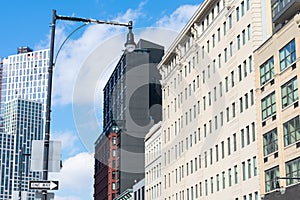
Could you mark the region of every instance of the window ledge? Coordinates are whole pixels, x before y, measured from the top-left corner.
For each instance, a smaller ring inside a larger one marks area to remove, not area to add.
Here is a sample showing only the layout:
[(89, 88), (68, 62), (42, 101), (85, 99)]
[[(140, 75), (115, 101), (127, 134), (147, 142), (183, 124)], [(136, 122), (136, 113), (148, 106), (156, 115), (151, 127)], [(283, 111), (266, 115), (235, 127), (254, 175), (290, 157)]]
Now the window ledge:
[(282, 112), (288, 109), (289, 109), (289, 108), (294, 106), (294, 103), (298, 102), (300, 100), (296, 100), (294, 101), (288, 105), (286, 107), (282, 108)]

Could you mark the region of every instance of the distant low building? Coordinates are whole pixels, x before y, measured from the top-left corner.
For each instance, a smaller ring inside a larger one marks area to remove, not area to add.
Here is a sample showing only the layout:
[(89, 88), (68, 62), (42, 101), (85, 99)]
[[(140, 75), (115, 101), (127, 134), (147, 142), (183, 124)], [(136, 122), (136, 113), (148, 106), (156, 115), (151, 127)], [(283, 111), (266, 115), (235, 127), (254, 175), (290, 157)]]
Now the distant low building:
[(141, 180), (135, 184), (133, 186), (133, 192), (134, 200), (145, 200), (145, 179), (143, 179)]
[(149, 200), (160, 199), (161, 199), (162, 191), (162, 180), (161, 176), (162, 166), (162, 146), (162, 141), (161, 137), (162, 133), (161, 134), (162, 128), (162, 123), (160, 122), (151, 127), (145, 138), (145, 192), (145, 199)]

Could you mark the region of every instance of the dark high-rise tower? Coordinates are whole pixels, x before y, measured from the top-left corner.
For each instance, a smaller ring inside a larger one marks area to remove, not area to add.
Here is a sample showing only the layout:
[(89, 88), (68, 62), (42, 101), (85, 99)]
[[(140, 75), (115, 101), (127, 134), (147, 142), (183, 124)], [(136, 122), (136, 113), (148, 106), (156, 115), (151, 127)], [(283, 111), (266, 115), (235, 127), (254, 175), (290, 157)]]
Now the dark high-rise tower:
[(108, 81), (104, 88), (103, 123), (103, 132), (97, 140), (95, 144), (95, 170), (94, 199), (97, 200), (107, 199), (111, 200), (132, 186), (137, 181), (141, 180), (144, 176), (144, 138), (153, 123), (156, 123), (161, 120), (161, 95), (160, 76), (156, 66), (160, 61), (164, 53), (164, 47), (145, 40), (140, 40), (137, 45), (137, 49), (131, 53), (125, 52), (120, 59)]

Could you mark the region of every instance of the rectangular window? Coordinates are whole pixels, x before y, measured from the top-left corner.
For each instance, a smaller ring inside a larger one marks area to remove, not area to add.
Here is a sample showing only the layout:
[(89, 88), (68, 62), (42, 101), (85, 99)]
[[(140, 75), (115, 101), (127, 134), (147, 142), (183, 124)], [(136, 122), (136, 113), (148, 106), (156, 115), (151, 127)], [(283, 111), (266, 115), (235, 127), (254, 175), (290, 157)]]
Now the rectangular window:
[(251, 90), (250, 91), (251, 105), (254, 105), (254, 94), (253, 89)]
[(205, 194), (207, 197), (208, 193), (208, 182), (209, 181), (205, 180)]
[(293, 179), (292, 178), (299, 178), (300, 176), (300, 157), (297, 158), (286, 163), (286, 176), (287, 178), (291, 178), (286, 180), (286, 184), (289, 185), (299, 182), (299, 180)]
[(214, 49), (215, 46), (215, 34), (213, 34), (212, 37), (212, 45)]
[(214, 117), (215, 121), (214, 119), (215, 123), (215, 129), (216, 131), (218, 127), (218, 123), (217, 116)]
[(234, 174), (235, 184), (238, 184), (238, 167), (236, 164), (234, 167)]
[(117, 143), (117, 139), (114, 135), (112, 138), (112, 145), (114, 145), (114, 147)]
[(240, 35), (238, 35), (237, 38), (237, 49), (239, 50), (241, 48)]
[(244, 29), (242, 32), (242, 44), (245, 45), (246, 43), (246, 34)]
[(231, 153), (231, 146), (230, 137), (227, 138), (228, 148), (228, 155), (232, 154)]
[(230, 167), (228, 170), (228, 175), (229, 187), (232, 186), (232, 171)]
[(250, 23), (247, 27), (247, 32), (248, 40), (252, 39), (251, 38), (251, 26)]
[(278, 143), (277, 128), (276, 128), (272, 130), (263, 135), (263, 144), (264, 156), (266, 156), (278, 150)]
[(251, 9), (250, 8), (250, 0), (246, 0), (247, 2), (247, 10)]
[(242, 72), (241, 65), (239, 65), (238, 68), (238, 73), (239, 81), (242, 81)]
[(213, 184), (213, 177), (210, 178), (211, 186), (211, 193), (213, 193), (213, 187), (214, 189)]
[(244, 1), (242, 1), (241, 4), (241, 16), (244, 16), (245, 12), (245, 8)]
[(223, 24), (223, 28), (224, 36), (226, 35), (226, 31), (227, 27), (226, 28), (227, 24), (226, 26), (226, 20)]
[(112, 190), (116, 190), (116, 183), (114, 181), (112, 184)]
[(298, 86), (297, 77), (294, 78), (283, 85), (281, 87), (282, 104), (282, 108), (284, 108), (296, 101), (298, 100)]
[(240, 17), (240, 11), (238, 6), (236, 9), (236, 20), (239, 21)]
[(248, 178), (251, 178), (252, 174), (251, 172), (252, 172), (251, 162), (250, 158), (248, 161), (247, 159), (248, 165)]
[(230, 42), (230, 56), (232, 57), (234, 52), (233, 51), (233, 42)]
[(287, 146), (296, 142), (300, 140), (300, 123), (299, 116), (296, 117), (290, 120), (283, 124), (284, 140), (284, 145)]
[(225, 77), (225, 90), (227, 93), (229, 88), (228, 85), (228, 77)]
[(225, 171), (223, 171), (222, 174), (222, 186), (224, 190), (226, 185), (225, 178)]
[(220, 28), (218, 28), (217, 31), (218, 38), (218, 42), (220, 42), (221, 37)]
[(214, 88), (214, 101), (218, 100), (217, 99), (217, 90), (215, 86)]
[(207, 53), (209, 53), (210, 49), (209, 39), (207, 42)]
[(221, 125), (222, 127), (224, 123), (223, 115), (223, 112), (220, 112), (220, 119), (221, 123), (220, 121)]
[(247, 75), (247, 66), (246, 59), (243, 63), (244, 77), (248, 76)]
[(247, 141), (247, 145), (251, 144), (250, 143), (250, 130), (249, 126), (246, 126), (246, 133)]
[(219, 68), (221, 68), (221, 54), (219, 54), (218, 57)]
[(234, 79), (235, 81), (234, 75), (234, 71), (232, 71), (231, 74), (231, 86), (234, 87), (235, 86), (235, 82)]
[(279, 177), (279, 166), (277, 166), (275, 167), (265, 171), (265, 192), (269, 192), (276, 189), (276, 185), (277, 177)]
[(248, 61), (249, 59), (249, 72), (252, 72), (253, 68), (252, 70), (252, 56), (249, 56)]
[(227, 121), (228, 123), (230, 119), (229, 114), (229, 107), (226, 108)]
[(254, 173), (253, 171), (254, 176), (257, 176), (257, 169), (258, 171), (257, 166), (257, 160), (255, 155), (253, 158), (253, 169)]
[(244, 132), (244, 129), (241, 129), (241, 147), (244, 148), (245, 146)]
[(213, 162), (213, 151), (211, 147), (210, 149), (210, 163), (212, 166)]
[(244, 112), (243, 111), (243, 99), (242, 96), (239, 100), (240, 106), (240, 113)]
[(199, 194), (201, 197), (202, 195), (202, 182), (200, 182), (199, 185), (199, 191), (200, 189)]
[(232, 27), (232, 14), (230, 14), (229, 17), (229, 29), (233, 28)]
[(233, 136), (233, 150), (236, 151), (237, 149), (237, 142), (236, 133), (234, 133)]
[(295, 43), (295, 39), (294, 39), (290, 42), (279, 51), (280, 61), (280, 67), (281, 71), (282, 71), (288, 67), (294, 62), (296, 61), (296, 52)]
[(222, 158), (222, 160), (225, 156), (225, 152), (224, 141), (222, 141), (221, 144)]
[(216, 60), (214, 58), (213, 63), (213, 73), (217, 72), (216, 71)]
[(225, 48), (224, 51), (224, 62), (226, 63), (228, 59), (227, 50), (227, 48)]
[(255, 133), (256, 135), (255, 127), (255, 123), (253, 122), (251, 123), (252, 135), (252, 141), (254, 142), (256, 140), (256, 136)]
[(264, 63), (260, 66), (260, 85), (264, 85), (266, 83), (270, 80), (273, 79), (275, 73), (274, 70), (274, 60), (273, 56)]
[(205, 159), (204, 157), (205, 161), (205, 169), (207, 166), (207, 152), (204, 152), (204, 155)]
[(242, 169), (243, 181), (247, 180), (246, 179), (246, 167), (245, 162), (242, 162)]
[(245, 96), (245, 109), (248, 109), (249, 105), (248, 100), (249, 102), (248, 93), (246, 93)]
[(218, 192), (220, 189), (220, 185), (219, 174), (217, 174), (216, 177), (216, 186)]
[(220, 98), (222, 95), (222, 82), (219, 82), (219, 88)]
[(274, 92), (270, 94), (261, 100), (262, 117), (262, 120), (264, 120), (270, 116), (276, 113), (276, 101), (275, 92)]
[(216, 158), (216, 162), (218, 162), (219, 158), (219, 156), (218, 145), (215, 146)]

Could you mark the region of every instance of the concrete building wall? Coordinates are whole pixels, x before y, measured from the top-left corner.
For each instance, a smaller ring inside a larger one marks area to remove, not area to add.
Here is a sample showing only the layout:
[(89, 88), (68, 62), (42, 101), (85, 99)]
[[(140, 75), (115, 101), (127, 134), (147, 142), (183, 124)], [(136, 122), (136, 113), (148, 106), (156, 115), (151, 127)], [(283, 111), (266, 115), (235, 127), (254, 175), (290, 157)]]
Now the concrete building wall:
[(174, 42), (158, 67), (162, 75), (163, 103), (162, 146), (162, 199), (189, 199), (254, 199), (259, 197), (259, 173), (257, 163), (258, 148), (257, 143), (257, 123), (255, 101), (255, 76), (253, 62), (253, 52), (261, 43), (263, 39), (263, 29), (266, 30), (262, 9), (261, 1), (204, 1), (194, 15)]
[[(300, 154), (299, 144), (299, 133), (295, 133), (295, 138), (290, 140), (287, 144), (288, 139), (286, 133), (285, 123), (293, 119), (298, 119), (300, 109), (298, 103), (299, 72), (300, 32), (299, 26), (300, 24), (300, 15), (298, 14), (288, 23), (284, 25), (278, 32), (273, 35), (254, 52), (254, 59), (256, 67), (256, 98), (258, 125), (258, 143), (259, 151), (260, 183), (260, 190), (263, 195), (274, 195), (266, 199), (275, 199), (276, 194), (272, 194), (276, 188), (276, 177), (286, 177), (290, 176), (287, 172), (287, 162), (299, 158)], [(264, 100), (271, 94), (275, 94), (274, 101), (270, 101), (271, 107), (267, 113), (267, 118), (263, 112), (265, 105), (263, 105)], [(294, 45), (287, 51), (292, 54), (281, 57), (281, 50), (292, 42)], [(297, 190), (294, 190), (294, 195), (286, 194), (290, 197), (285, 199), (298, 199)], [(288, 182), (287, 180), (279, 180), (280, 186), (286, 187)], [(296, 167), (293, 177), (299, 177), (297, 172), (300, 168)], [(284, 101), (286, 95), (284, 91), (289, 91), (288, 101)], [(268, 170), (277, 168), (271, 176), (268, 172)], [(299, 131), (300, 125), (294, 126), (296, 132)], [(289, 188), (294, 184), (288, 184)], [(279, 195), (281, 199), (285, 197)], [(283, 62), (289, 60), (289, 62)], [(288, 83), (293, 83), (288, 85)]]

